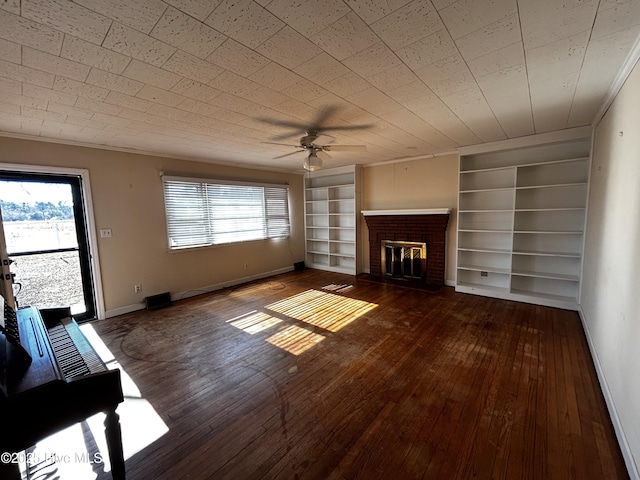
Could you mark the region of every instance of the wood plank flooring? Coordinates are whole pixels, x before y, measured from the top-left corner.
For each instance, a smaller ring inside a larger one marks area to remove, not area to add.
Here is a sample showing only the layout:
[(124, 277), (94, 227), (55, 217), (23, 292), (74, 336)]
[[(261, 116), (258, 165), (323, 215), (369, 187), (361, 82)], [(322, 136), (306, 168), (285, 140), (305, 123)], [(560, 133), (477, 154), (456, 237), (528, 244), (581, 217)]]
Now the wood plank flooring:
[(169, 430), (125, 462), (129, 479), (562, 479), (628, 479), (577, 314), (573, 312), (455, 293), (450, 287), (435, 293), (383, 284), (360, 278), (307, 269), (179, 302), (169, 308), (153, 312), (144, 311), (94, 323), (94, 328)]

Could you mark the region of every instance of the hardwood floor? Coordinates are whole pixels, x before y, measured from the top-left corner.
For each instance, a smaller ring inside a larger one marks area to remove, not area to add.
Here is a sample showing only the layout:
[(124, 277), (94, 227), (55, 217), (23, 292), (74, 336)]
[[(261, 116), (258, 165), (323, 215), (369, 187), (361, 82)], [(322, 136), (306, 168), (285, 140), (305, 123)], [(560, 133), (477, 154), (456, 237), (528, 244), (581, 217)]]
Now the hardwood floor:
[(179, 302), (172, 307), (154, 312), (143, 311), (94, 323), (94, 328), (169, 430), (126, 462), (129, 479), (563, 479), (628, 479), (577, 314), (573, 312), (455, 293), (450, 287), (435, 293), (308, 269)]

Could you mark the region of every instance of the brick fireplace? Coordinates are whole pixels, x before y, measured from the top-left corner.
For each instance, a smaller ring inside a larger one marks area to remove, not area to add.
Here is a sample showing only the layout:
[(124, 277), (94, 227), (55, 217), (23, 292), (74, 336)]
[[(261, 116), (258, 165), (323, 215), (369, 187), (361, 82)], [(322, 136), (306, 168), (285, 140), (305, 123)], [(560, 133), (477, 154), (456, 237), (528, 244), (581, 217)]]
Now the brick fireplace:
[(383, 272), (385, 249), (382, 242), (416, 244), (414, 243), (426, 244), (426, 270), (420, 280), (431, 286), (444, 286), (445, 274), (446, 230), (450, 214), (450, 209), (403, 209), (401, 210), (372, 210), (363, 212), (369, 231), (369, 254), (370, 274), (379, 277), (389, 276), (388, 270)]

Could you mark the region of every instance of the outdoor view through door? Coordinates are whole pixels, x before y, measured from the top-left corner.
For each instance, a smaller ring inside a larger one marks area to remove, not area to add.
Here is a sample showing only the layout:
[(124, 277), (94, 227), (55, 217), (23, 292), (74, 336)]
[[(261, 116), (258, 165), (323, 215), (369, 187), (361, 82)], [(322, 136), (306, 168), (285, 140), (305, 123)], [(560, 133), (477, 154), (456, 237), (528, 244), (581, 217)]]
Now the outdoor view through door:
[(15, 277), (14, 292), (19, 306), (33, 306), (40, 308), (70, 306), (75, 318), (80, 320), (95, 318), (95, 304), (82, 193), (81, 178), (77, 176), (0, 172), (0, 208), (2, 215), (2, 224), (8, 257), (13, 263), (9, 266)]

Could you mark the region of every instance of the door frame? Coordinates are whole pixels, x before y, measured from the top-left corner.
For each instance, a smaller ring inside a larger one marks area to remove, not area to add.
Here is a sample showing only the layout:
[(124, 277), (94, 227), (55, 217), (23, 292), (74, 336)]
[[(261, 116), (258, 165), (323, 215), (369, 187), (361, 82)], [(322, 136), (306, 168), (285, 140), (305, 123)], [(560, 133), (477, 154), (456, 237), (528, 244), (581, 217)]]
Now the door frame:
[(95, 314), (97, 319), (105, 319), (105, 313), (104, 300), (101, 275), (98, 246), (92, 199), (92, 194), (88, 169), (22, 164), (0, 163), (0, 170), (15, 172), (42, 174), (56, 174), (72, 176), (77, 176), (81, 178), (81, 188), (84, 202), (83, 203), (84, 215), (86, 220), (87, 240), (90, 251), (90, 261), (96, 309)]

